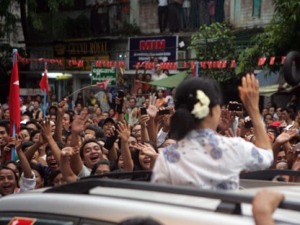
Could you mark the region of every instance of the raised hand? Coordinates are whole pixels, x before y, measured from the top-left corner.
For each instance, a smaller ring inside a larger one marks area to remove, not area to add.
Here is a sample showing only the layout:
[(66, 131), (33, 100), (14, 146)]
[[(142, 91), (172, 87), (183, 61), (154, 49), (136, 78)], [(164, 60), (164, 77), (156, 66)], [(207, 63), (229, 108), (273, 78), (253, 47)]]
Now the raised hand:
[(224, 131), (228, 130), (231, 124), (231, 122), (232, 112), (227, 109), (222, 109), (221, 114), (221, 115), (218, 126), (222, 131)]
[(41, 131), (40, 140), (40, 144), (44, 144), (49, 141), (52, 137), (52, 133), (51, 135), (52, 129), (50, 119), (51, 118), (45, 118), (45, 121), (41, 123), (40, 128), (41, 126)]
[(139, 143), (134, 146), (137, 150), (141, 151), (146, 155), (151, 158), (156, 158), (158, 154), (155, 150), (150, 144), (146, 143)]
[(259, 85), (258, 81), (255, 77), (254, 74), (247, 74), (246, 76), (242, 78), (242, 86), (240, 86), (238, 87), (240, 95), (240, 97), (246, 109), (249, 114), (253, 111), (251, 110), (259, 110)]
[(21, 150), (22, 143), (24, 142), (25, 138), (24, 134), (20, 133), (17, 135), (17, 137), (15, 143), (16, 150)]
[(64, 113), (65, 112), (65, 108), (66, 102), (67, 101), (63, 100), (59, 103), (58, 102), (57, 108), (59, 113)]
[(150, 120), (150, 119), (149, 115), (145, 114), (147, 115), (141, 115), (138, 120), (139, 124), (142, 126), (146, 126), (148, 121)]
[(69, 158), (73, 156), (74, 154), (78, 154), (79, 150), (79, 148), (77, 147), (66, 147), (62, 149), (61, 152), (61, 157), (65, 158)]
[(129, 124), (125, 124), (124, 122), (124, 124), (120, 122), (119, 124), (118, 122), (118, 127), (117, 131), (119, 135), (123, 142), (124, 141), (128, 141), (128, 140), (130, 136), (130, 126)]
[(296, 129), (288, 129), (290, 130), (285, 130), (276, 138), (276, 142), (280, 144), (283, 144), (287, 142), (298, 134), (298, 130)]
[(78, 133), (80, 133), (85, 130), (85, 125), (87, 121), (89, 118), (89, 116), (87, 112), (83, 111), (79, 114), (81, 115), (76, 115), (75, 114), (74, 119), (72, 123), (72, 132), (80, 134)]
[(151, 118), (155, 118), (157, 114), (158, 110), (156, 106), (155, 107), (156, 97), (154, 96), (150, 96), (150, 104), (148, 108), (147, 109), (147, 113)]

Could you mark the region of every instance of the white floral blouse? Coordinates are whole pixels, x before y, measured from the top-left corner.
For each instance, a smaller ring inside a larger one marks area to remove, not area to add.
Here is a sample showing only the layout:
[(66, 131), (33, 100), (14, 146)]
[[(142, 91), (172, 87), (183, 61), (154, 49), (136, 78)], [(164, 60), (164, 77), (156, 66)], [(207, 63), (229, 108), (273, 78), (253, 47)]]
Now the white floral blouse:
[(237, 137), (231, 138), (216, 135), (213, 130), (207, 129), (192, 130), (187, 136), (176, 144), (167, 146), (158, 157), (153, 170), (152, 182), (169, 184), (195, 186), (201, 188), (219, 190), (225, 190), (238, 189), (239, 185), (239, 174), (243, 169), (251, 171), (260, 170), (268, 168), (273, 164), (273, 154), (272, 150), (261, 149), (249, 142)]

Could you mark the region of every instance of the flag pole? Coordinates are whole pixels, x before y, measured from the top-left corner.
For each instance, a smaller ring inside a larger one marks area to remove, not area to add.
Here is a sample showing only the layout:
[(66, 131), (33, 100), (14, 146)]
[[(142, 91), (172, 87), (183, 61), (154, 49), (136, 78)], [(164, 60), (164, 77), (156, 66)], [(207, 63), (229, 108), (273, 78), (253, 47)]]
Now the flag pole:
[(196, 61), (196, 72), (195, 77), (198, 77), (199, 63), (200, 62)]
[[(47, 98), (46, 100), (47, 97), (46, 92), (46, 88), (44, 88), (43, 92), (44, 96), (43, 109), (43, 118), (47, 117), (46, 116), (46, 110), (47, 106), (46, 102)], [(47, 62), (45, 62), (44, 66), (45, 64), (45, 71), (47, 67)], [(44, 75), (45, 77), (45, 74)]]
[[(12, 146), (11, 151), (11, 159), (9, 160), (14, 161), (15, 159), (15, 146)], [(12, 61), (13, 65), (14, 65), (17, 55), (16, 56), (17, 52), (17, 49), (13, 49), (12, 54), (13, 52)], [(16, 136), (16, 124), (17, 123), (13, 122), (13, 125), (12, 130), (13, 128), (12, 137), (15, 138)]]

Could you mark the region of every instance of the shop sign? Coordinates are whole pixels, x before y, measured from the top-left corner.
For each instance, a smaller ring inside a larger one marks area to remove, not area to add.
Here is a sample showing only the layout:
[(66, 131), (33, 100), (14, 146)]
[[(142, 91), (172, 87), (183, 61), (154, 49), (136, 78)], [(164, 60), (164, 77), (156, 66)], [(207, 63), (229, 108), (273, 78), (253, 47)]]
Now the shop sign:
[(110, 78), (109, 86), (114, 86), (116, 85), (116, 81), (117, 71), (115, 67), (107, 68), (109, 67), (93, 67), (92, 70), (92, 84), (96, 84), (98, 82), (102, 82), (108, 78)]

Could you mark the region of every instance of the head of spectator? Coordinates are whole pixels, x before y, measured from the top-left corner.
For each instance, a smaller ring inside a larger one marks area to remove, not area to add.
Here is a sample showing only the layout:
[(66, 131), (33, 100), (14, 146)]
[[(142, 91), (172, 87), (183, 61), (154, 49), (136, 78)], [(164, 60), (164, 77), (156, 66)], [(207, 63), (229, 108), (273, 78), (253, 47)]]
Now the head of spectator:
[(162, 224), (155, 220), (151, 218), (140, 218), (136, 217), (138, 218), (132, 218), (124, 220), (117, 224), (120, 225), (162, 225)]
[(146, 98), (144, 104), (143, 103), (144, 107), (148, 108), (150, 104), (150, 99), (148, 98)]
[(136, 99), (134, 98), (130, 98), (129, 101), (129, 107), (132, 109), (136, 107)]
[(51, 147), (52, 146), (48, 145), (46, 147), (46, 160), (47, 164), (51, 171), (54, 171), (58, 169), (59, 168), (59, 164), (55, 158), (52, 152)]
[(57, 95), (54, 93), (53, 93), (50, 98), (51, 103), (52, 102), (56, 102), (57, 100)]
[(104, 160), (101, 160), (94, 165), (91, 172), (91, 175), (102, 175), (108, 173), (112, 172), (111, 171), (111, 164), (108, 160), (102, 159)]
[(105, 119), (109, 117), (109, 112), (105, 111), (104, 113), (103, 111), (102, 117), (103, 115), (103, 119)]
[(142, 88), (138, 88), (137, 91), (137, 97), (139, 97), (143, 96), (144, 93)]
[(26, 126), (29, 130), (30, 128), (31, 133), (33, 130), (39, 130), (40, 128), (40, 127), (36, 121), (35, 120), (31, 120), (27, 122), (26, 121), (25, 128)]
[(50, 116), (52, 114), (58, 115), (57, 114), (57, 107), (55, 106), (50, 106), (48, 111), (49, 111)]
[[(150, 170), (151, 168), (151, 158), (142, 151), (134, 150), (136, 151), (131, 151), (132, 157), (134, 164), (135, 170)], [(152, 142), (148, 142), (156, 152), (158, 152), (156, 148)]]
[(84, 165), (89, 168), (92, 169), (93, 167), (98, 161), (103, 159), (103, 151), (102, 147), (98, 142), (96, 139), (89, 139), (85, 141), (84, 141), (80, 149), (80, 156), (83, 161)]
[(139, 124), (135, 124), (132, 128), (132, 132), (131, 132), (134, 136), (135, 137), (136, 137), (138, 144), (141, 140), (141, 125)]
[(54, 187), (62, 185), (67, 183), (65, 178), (63, 176), (60, 170), (56, 170), (51, 173), (50, 181), (51, 183)]
[(6, 161), (4, 164), (4, 166), (11, 168), (16, 174), (18, 179), (18, 181), (21, 175), (21, 168), (19, 164), (15, 161)]
[(263, 118), (269, 111), (270, 110), (266, 107), (262, 109), (262, 114), (261, 112)]
[(40, 136), (40, 130), (35, 130), (31, 132), (30, 137), (30, 141), (34, 142), (35, 143), (39, 142)]
[(219, 84), (215, 81), (208, 78), (187, 78), (177, 87), (176, 92), (174, 99), (175, 107), (175, 112), (171, 118), (170, 129), (170, 136), (176, 140), (180, 140), (184, 138), (189, 132), (193, 130), (201, 127), (204, 125), (208, 127), (209, 126), (212, 130), (216, 130), (218, 126), (221, 113), (222, 97), (221, 90)]
[(43, 188), (44, 186), (44, 172), (41, 167), (34, 164), (30, 164), (32, 172), (35, 174), (36, 182), (35, 190), (36, 189)]
[(4, 121), (0, 121), (0, 147), (1, 147), (5, 146), (8, 142), (9, 136), (9, 127), (8, 123)]
[(90, 124), (92, 125), (88, 125), (85, 129), (84, 134), (84, 141), (90, 139), (94, 139), (101, 140), (105, 138), (104, 133), (101, 127), (98, 126), (94, 124)]
[(276, 108), (273, 106), (272, 105), (269, 109), (269, 112), (273, 117), (276, 111)]
[(281, 110), (281, 114), (282, 120), (286, 120), (284, 121), (289, 122), (293, 120), (294, 118), (291, 117), (292, 113), (290, 109), (288, 108), (282, 108)]
[(7, 107), (7, 109), (4, 109), (3, 114), (3, 119), (5, 120), (9, 120), (10, 118), (10, 111)]
[(115, 121), (112, 118), (108, 117), (105, 119), (101, 119), (98, 124), (98, 126), (102, 128), (105, 136), (108, 134), (110, 128), (115, 125)]
[(269, 113), (266, 113), (264, 116), (264, 122), (266, 126), (268, 126), (274, 122), (273, 117), (273, 115)]
[(149, 73), (145, 75), (145, 80), (144, 78), (145, 82), (150, 82), (151, 80), (151, 73), (150, 75)]
[(32, 120), (33, 119), (32, 114), (30, 111), (26, 111), (21, 115), (21, 119), (19, 120), (23, 121), (27, 121), (25, 122)]
[(98, 106), (95, 110), (95, 116), (97, 117), (98, 115), (98, 117), (102, 116), (102, 109), (99, 107)]
[(54, 122), (55, 123), (57, 118), (57, 114), (50, 114), (50, 121)]
[(65, 112), (63, 118), (62, 123), (63, 127), (65, 130), (69, 130), (71, 126), (73, 119), (73, 117), (71, 113), (69, 112)]
[(142, 81), (143, 79), (143, 74), (142, 73), (138, 73), (135, 78), (137, 80)]
[(20, 128), (20, 134), (22, 134), (24, 139), (24, 141), (29, 141), (30, 139), (31, 133), (30, 129), (27, 128), (23, 126)]
[(83, 107), (82, 108), (82, 103), (78, 102), (77, 101), (75, 108), (75, 112), (76, 110), (77, 114), (80, 114), (81, 111)]
[(0, 183), (0, 195), (3, 196), (13, 194), (18, 184), (18, 178), (14, 170), (6, 166), (0, 166), (0, 178), (1, 176)]
[(112, 107), (110, 110), (109, 108), (109, 116), (110, 118), (114, 118), (115, 116), (115, 111)]

